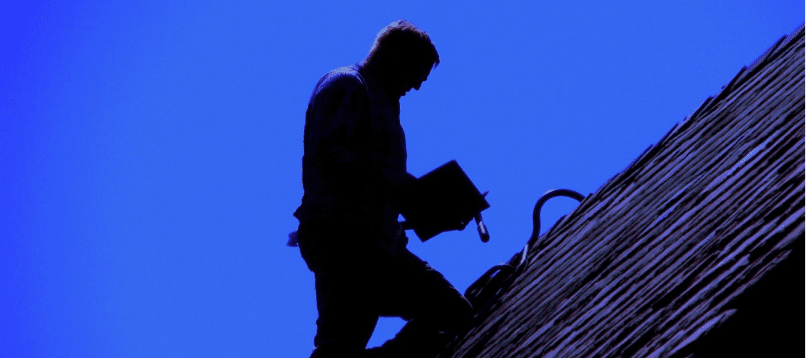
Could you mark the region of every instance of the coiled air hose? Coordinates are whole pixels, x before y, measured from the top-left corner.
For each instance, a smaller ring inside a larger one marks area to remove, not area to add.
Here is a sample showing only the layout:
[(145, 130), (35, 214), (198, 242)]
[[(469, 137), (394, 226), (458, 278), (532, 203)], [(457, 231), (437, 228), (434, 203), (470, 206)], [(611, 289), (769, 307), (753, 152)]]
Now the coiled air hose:
[[(506, 264), (495, 265), (484, 273), (481, 277), (468, 287), (465, 293), (465, 297), (471, 302), (477, 313), (477, 317), (487, 310), (494, 303), (493, 299), (506, 289), (516, 276), (516, 273), (522, 272), (528, 264), (528, 254), (531, 246), (535, 245), (539, 238), (541, 226), (540, 216), (543, 205), (550, 199), (557, 197), (568, 197), (576, 200), (580, 202), (586, 197), (575, 191), (567, 189), (550, 190), (542, 195), (535, 204), (532, 217), (533, 221), (533, 229), (530, 237), (522, 251), (517, 264), (514, 264), (515, 256)], [(537, 246), (537, 250), (543, 249), (543, 245)]]

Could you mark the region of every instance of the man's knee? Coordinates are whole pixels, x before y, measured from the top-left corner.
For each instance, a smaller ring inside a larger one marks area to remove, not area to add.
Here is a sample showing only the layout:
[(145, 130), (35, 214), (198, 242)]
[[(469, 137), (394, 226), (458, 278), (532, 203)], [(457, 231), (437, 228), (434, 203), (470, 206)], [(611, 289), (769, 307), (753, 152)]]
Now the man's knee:
[(441, 330), (453, 334), (458, 334), (472, 327), (474, 319), (474, 311), (472, 305), (463, 296), (459, 295), (443, 312), (444, 312), (442, 319)]

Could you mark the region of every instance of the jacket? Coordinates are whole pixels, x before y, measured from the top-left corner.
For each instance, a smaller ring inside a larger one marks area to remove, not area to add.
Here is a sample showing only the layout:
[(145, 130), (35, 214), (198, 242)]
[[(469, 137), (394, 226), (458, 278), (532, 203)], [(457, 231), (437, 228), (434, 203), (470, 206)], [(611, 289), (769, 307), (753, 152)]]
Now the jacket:
[[(414, 177), (406, 172), (406, 146), (405, 135), (399, 119), (400, 109), (399, 100), (390, 98), (365, 72), (361, 63), (331, 71), (319, 80), (310, 98), (306, 112), (304, 134), (304, 152), (302, 162), (302, 178), (304, 193), (301, 204), (294, 214), (300, 221), (300, 245), (324, 254), (339, 246), (371, 248), (379, 247), (394, 254), (404, 251), (408, 240), (398, 224), (399, 211), (394, 203)], [(351, 242), (334, 242), (336, 236), (344, 239), (345, 235), (328, 235), (329, 229), (350, 232)]]

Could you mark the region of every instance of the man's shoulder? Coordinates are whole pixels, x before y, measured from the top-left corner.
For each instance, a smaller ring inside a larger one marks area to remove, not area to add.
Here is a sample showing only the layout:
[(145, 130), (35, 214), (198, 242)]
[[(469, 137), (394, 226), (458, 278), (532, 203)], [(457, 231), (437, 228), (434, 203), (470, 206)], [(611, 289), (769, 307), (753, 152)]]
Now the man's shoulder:
[(340, 67), (329, 72), (320, 80), (319, 91), (332, 90), (363, 90), (365, 87), (364, 79), (356, 68), (352, 66), (343, 66), (345, 67)]

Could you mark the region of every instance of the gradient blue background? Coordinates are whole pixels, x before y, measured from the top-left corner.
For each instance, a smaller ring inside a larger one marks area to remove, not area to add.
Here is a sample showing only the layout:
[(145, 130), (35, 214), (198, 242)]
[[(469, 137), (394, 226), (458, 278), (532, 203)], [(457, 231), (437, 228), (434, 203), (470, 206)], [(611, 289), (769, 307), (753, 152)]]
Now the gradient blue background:
[[(459, 2), (417, 1), (372, 3), (209, 1), (185, 2), (145, 1), (35, 1), (25, 5), (0, 5), (0, 336), (0, 357), (307, 357), (311, 350), (316, 318), (313, 278), (295, 249), (284, 247), (288, 232), (297, 226), (291, 214), (301, 198), (300, 163), (305, 106), (314, 84), (326, 71), (362, 60), (380, 28), (397, 18), (407, 18), (430, 33), (443, 60), (421, 89), (401, 99), (401, 119), (408, 137), (410, 171), (418, 176), (451, 159), (457, 159), (493, 206), (484, 213), (493, 240), (483, 245), (473, 230), (445, 234), (423, 245), (415, 239), (409, 248), (439, 270), (462, 291), (491, 266), (507, 259), (521, 248), (531, 231), (531, 210), (538, 196), (551, 188), (568, 188), (590, 194), (629, 163), (782, 36), (788, 34), (804, 21), (804, 2), (799, 0), (757, 1), (705, 1)], [(544, 230), (577, 205), (571, 199), (555, 199), (544, 208)], [(370, 345), (380, 344), (403, 325), (399, 319), (382, 319)]]

